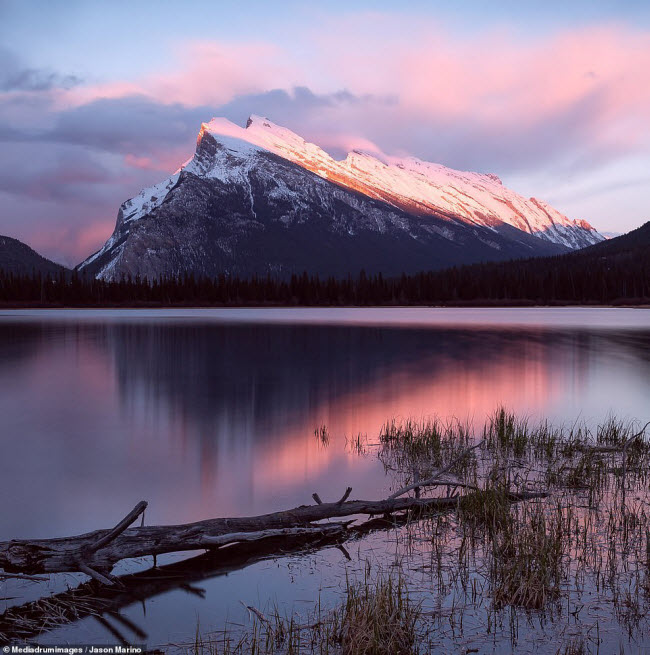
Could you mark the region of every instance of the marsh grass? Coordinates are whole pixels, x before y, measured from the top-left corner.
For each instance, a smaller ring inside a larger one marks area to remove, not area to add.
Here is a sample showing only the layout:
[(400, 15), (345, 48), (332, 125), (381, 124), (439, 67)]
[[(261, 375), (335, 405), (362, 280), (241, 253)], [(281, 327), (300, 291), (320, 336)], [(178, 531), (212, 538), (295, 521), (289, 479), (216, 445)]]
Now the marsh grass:
[(556, 651), (556, 655), (590, 655), (591, 651), (588, 647), (586, 640), (582, 637), (578, 637), (571, 640), (562, 647)]
[(489, 420), (484, 431), (484, 433), (489, 449), (510, 452), (516, 457), (523, 457), (526, 453), (531, 440), (531, 436), (527, 419), (519, 419), (512, 413), (507, 412), (505, 408), (501, 407), (495, 413)]
[[(455, 524), (446, 528), (450, 535), (445, 543), (438, 528), (431, 528), (432, 565), (439, 594), (449, 594), (451, 589), (476, 595), (477, 583), (495, 610), (510, 607), (543, 612), (570, 592), (581, 594), (586, 587), (607, 595), (620, 622), (631, 629), (641, 624), (650, 608), (650, 522), (647, 509), (650, 504), (650, 446), (644, 438), (629, 442), (637, 426), (611, 417), (594, 429), (584, 424), (556, 427), (546, 421), (537, 425), (500, 407), (487, 421), (482, 433), (484, 445), (468, 465), (455, 467), (453, 477), (480, 488), (458, 492)], [(411, 471), (441, 468), (478, 439), (470, 437), (470, 430), (432, 419), (387, 422), (382, 430), (380, 458), (391, 463), (390, 473), (407, 478)], [(522, 491), (546, 491), (548, 498), (513, 504), (510, 495)], [(457, 569), (451, 574), (451, 561)]]
[(562, 486), (572, 489), (577, 489), (600, 490), (606, 480), (606, 464), (603, 458), (591, 451), (577, 453), (576, 457), (568, 461), (567, 465), (563, 467), (559, 470), (556, 482), (558, 486)]
[(405, 655), (415, 652), (418, 635), (418, 623), (420, 619), (420, 607), (411, 600), (402, 574), (388, 575), (380, 573), (378, 577), (371, 579), (367, 577), (362, 583), (348, 584), (345, 603), (333, 614), (330, 638), (341, 646), (343, 653), (354, 655)]
[[(558, 626), (584, 619), (583, 607), (597, 598), (599, 613), (608, 616), (596, 629), (609, 625), (613, 634), (627, 634), (632, 642), (650, 635), (650, 444), (646, 438), (629, 441), (639, 428), (635, 424), (611, 418), (594, 428), (584, 424), (561, 426), (534, 422), (499, 408), (477, 433), (458, 421), (444, 422), (434, 418), (390, 420), (383, 425), (376, 445), (360, 435), (346, 441), (346, 448), (364, 456), (375, 452), (395, 488), (417, 482), (454, 463), (444, 476), (445, 485), (419, 491), (424, 495), (445, 495), (458, 498), (452, 510), (426, 515), (411, 515), (406, 524), (394, 528), (387, 543), (384, 563), (392, 547), (399, 547), (409, 567), (394, 570), (392, 575), (365, 573), (361, 582), (346, 584), (342, 604), (326, 612), (319, 611), (303, 623), (274, 611), (268, 623), (258, 620), (242, 641), (231, 638), (230, 650), (194, 650), (203, 653), (321, 653), (370, 654), (423, 652), (423, 635), (444, 635), (445, 643), (459, 645), (467, 633), (488, 635), (509, 632), (512, 650), (518, 645), (520, 615), (528, 630), (533, 615), (555, 636), (547, 652), (580, 655), (590, 652), (587, 640), (578, 637), (566, 643)], [(415, 591), (413, 587), (413, 561), (423, 558), (418, 570), (428, 572)], [(514, 503), (517, 493), (544, 492), (546, 496)], [(482, 445), (459, 460), (460, 456), (478, 442)], [(423, 613), (422, 601), (433, 608)]]
[[(415, 472), (422, 478), (426, 478), (434, 471), (454, 461), (472, 442), (471, 432), (468, 426), (456, 420), (443, 422), (435, 418), (412, 419), (408, 418), (403, 420), (392, 419), (384, 424), (380, 431), (378, 457), (388, 472), (407, 474), (400, 481), (405, 484), (415, 480), (407, 477)], [(467, 480), (476, 470), (476, 455), (472, 453), (460, 461), (451, 473)]]
[(300, 624), (295, 616), (283, 617), (276, 608), (269, 618), (257, 610), (251, 613), (254, 622), (251, 628), (237, 635), (235, 631), (226, 631), (221, 635), (202, 635), (198, 625), (194, 642), (181, 649), (194, 655), (283, 655), (339, 653), (343, 655), (409, 655), (418, 653), (422, 635), (419, 629), (421, 618), (420, 605), (411, 600), (402, 574), (387, 574), (381, 571), (371, 577), (370, 569), (366, 567), (364, 580), (353, 582), (347, 579), (343, 602), (325, 614), (319, 608), (306, 624)]
[(348, 451), (360, 456), (368, 454), (370, 448), (368, 441), (367, 435), (360, 432), (353, 436), (345, 436), (345, 440), (346, 448)]
[(460, 522), (471, 527), (482, 526), (492, 533), (505, 529), (511, 520), (511, 501), (508, 496), (507, 490), (502, 486), (490, 486), (473, 493), (465, 494), (459, 498), (457, 513)]
[(567, 578), (567, 572), (565, 555), (567, 542), (566, 535), (566, 518), (560, 508), (549, 514), (542, 505), (530, 507), (524, 505), (509, 513), (508, 519), (500, 529), (494, 532), (490, 561), (490, 578), (494, 603), (497, 608), (507, 605), (539, 610), (544, 608), (548, 602), (559, 597), (561, 583)]

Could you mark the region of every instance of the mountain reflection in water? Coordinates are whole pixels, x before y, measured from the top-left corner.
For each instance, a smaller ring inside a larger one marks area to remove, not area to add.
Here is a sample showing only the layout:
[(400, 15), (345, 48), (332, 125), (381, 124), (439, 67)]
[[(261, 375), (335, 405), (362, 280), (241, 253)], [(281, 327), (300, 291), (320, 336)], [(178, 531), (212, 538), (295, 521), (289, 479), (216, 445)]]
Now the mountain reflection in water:
[[(77, 533), (113, 523), (140, 499), (148, 499), (147, 524), (185, 522), (214, 516), (256, 514), (309, 502), (314, 490), (324, 498), (339, 497), (349, 483), (356, 497), (379, 498), (388, 486), (377, 459), (363, 457), (345, 448), (345, 437), (364, 433), (374, 442), (382, 423), (393, 417), (436, 415), (479, 423), (501, 403), (516, 412), (563, 422), (603, 418), (608, 413), (648, 420), (646, 399), (650, 394), (650, 331), (601, 331), (584, 329), (431, 327), (402, 329), (398, 327), (236, 324), (144, 320), (131, 322), (0, 322), (0, 409), (3, 419), (0, 471), (1, 538), (48, 536)], [(315, 427), (326, 424), (332, 439), (326, 447), (313, 436)]]

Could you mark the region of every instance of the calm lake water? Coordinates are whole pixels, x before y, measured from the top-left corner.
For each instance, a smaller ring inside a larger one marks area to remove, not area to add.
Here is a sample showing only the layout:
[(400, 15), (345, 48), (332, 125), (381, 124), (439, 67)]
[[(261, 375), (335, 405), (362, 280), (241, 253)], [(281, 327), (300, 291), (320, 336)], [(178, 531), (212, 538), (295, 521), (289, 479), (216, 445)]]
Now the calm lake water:
[[(313, 491), (325, 499), (338, 498), (349, 484), (356, 498), (381, 498), (391, 485), (376, 457), (361, 457), (346, 447), (346, 438), (362, 433), (375, 442), (381, 426), (389, 418), (435, 416), (482, 422), (499, 404), (536, 419), (547, 417), (557, 423), (594, 422), (613, 414), (646, 422), (650, 417), (650, 310), (640, 309), (256, 309), (128, 311), (17, 311), (0, 313), (0, 539), (63, 536), (113, 525), (142, 498), (149, 502), (147, 525), (195, 521), (216, 516), (257, 514), (311, 502)], [(265, 562), (203, 583), (206, 599), (176, 589), (148, 599), (145, 617), (138, 602), (125, 611), (146, 630), (151, 645), (191, 637), (197, 622), (215, 628), (227, 617), (245, 622), (239, 600), (263, 605), (271, 599), (295, 602), (314, 598), (346, 574), (340, 551), (328, 549), (296, 560)], [(44, 643), (105, 635), (101, 626), (88, 620), (50, 632)], [(19, 584), (3, 603), (14, 606), (45, 592), (41, 586)], [(314, 429), (325, 424), (331, 439), (326, 447), (314, 437)], [(57, 591), (63, 583), (51, 583), (46, 592)]]

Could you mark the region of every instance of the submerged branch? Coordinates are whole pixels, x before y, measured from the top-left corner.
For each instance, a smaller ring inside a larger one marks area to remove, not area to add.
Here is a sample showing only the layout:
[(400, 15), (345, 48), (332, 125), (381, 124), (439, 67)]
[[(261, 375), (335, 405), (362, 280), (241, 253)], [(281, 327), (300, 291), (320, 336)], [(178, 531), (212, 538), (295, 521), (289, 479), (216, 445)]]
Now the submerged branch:
[(448, 482), (438, 480), (443, 476), (464, 460), (470, 453), (484, 444), (485, 440), (465, 449), (460, 455), (447, 465), (425, 480), (420, 480), (404, 487), (395, 492), (388, 497), (389, 500), (395, 499), (409, 491), (428, 486), (452, 486), (470, 488), (477, 491), (477, 487), (460, 482), (452, 481)]

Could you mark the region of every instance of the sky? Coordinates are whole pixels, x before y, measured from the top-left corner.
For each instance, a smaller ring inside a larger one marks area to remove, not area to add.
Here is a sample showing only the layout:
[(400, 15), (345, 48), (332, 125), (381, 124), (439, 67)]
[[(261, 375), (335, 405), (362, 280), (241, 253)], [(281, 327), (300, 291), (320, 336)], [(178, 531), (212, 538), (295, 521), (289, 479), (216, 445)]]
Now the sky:
[(211, 0), (0, 0), (0, 234), (19, 238), (52, 259), (73, 266), (99, 248), (112, 232), (120, 203), (172, 173), (193, 154), (200, 123), (219, 115), (244, 125), (249, 114), (259, 114), (289, 128), (340, 158), (353, 148), (377, 149), (390, 154), (415, 156), (455, 168), (495, 174), (518, 193), (543, 199), (573, 219), (586, 219), (601, 231), (625, 232), (650, 220), (650, 2), (581, 0), (509, 1), (459, 0), (384, 2), (330, 0), (326, 3)]

